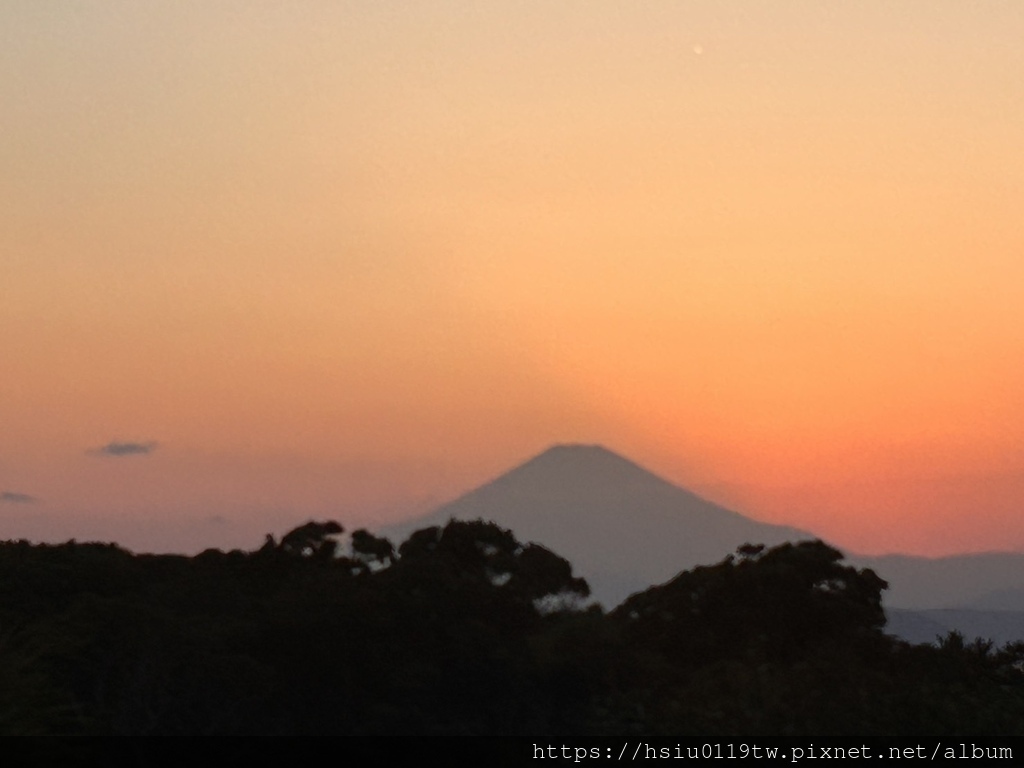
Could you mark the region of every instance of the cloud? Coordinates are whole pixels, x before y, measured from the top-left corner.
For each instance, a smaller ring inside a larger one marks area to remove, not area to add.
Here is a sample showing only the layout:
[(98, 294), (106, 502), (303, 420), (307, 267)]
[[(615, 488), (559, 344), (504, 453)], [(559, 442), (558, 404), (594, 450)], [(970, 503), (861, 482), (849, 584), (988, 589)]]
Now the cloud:
[(88, 453), (105, 456), (118, 457), (137, 455), (147, 455), (151, 453), (158, 447), (158, 443), (152, 441), (143, 443), (137, 442), (121, 442), (113, 441), (101, 447), (89, 450)]
[(25, 504), (35, 503), (37, 501), (36, 497), (26, 494), (8, 491), (0, 492), (0, 503)]

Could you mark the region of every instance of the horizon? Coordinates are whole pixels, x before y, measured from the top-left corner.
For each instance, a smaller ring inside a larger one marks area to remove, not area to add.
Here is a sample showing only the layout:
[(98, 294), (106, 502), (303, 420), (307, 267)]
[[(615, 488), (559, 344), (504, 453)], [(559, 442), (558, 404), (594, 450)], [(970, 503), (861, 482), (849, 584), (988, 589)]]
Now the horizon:
[[(659, 485), (666, 485), (713, 506), (752, 522), (792, 529), (813, 539), (820, 539), (842, 551), (845, 558), (851, 560), (859, 558), (909, 557), (927, 560), (978, 555), (1015, 555), (1024, 553), (1016, 550), (1001, 550), (997, 549), (962, 552), (955, 551), (936, 555), (924, 555), (893, 550), (871, 552), (852, 549), (810, 530), (759, 519), (695, 489), (682, 486), (660, 475), (607, 446), (597, 443), (560, 442), (552, 444), (498, 473), (412, 514), (377, 523), (361, 523), (357, 515), (355, 523), (337, 516), (333, 518), (321, 516), (322, 520), (331, 519), (343, 525), (345, 533), (349, 534), (361, 527), (386, 536), (389, 530), (416, 530), (419, 523), (434, 525), (439, 514), (467, 498), (529, 472), (546, 458), (550, 465), (553, 454), (573, 452), (593, 457), (596, 453), (603, 464), (610, 458), (621, 465), (627, 465), (633, 481), (639, 476)], [(29, 537), (10, 537), (6, 540), (26, 539), (39, 544), (62, 544), (72, 540), (82, 543), (114, 543), (136, 554), (178, 554), (192, 556), (206, 549), (255, 551), (263, 544), (266, 534), (278, 539), (289, 530), (307, 522), (312, 522), (315, 518), (266, 517), (267, 524), (277, 526), (272, 530), (264, 530), (257, 534), (255, 527), (245, 535), (251, 534), (252, 542), (240, 542), (237, 537), (229, 543), (218, 546), (193, 537), (184, 546), (177, 548), (139, 548), (112, 538), (67, 536), (33, 540)], [(100, 530), (116, 521), (99, 519)], [(609, 478), (606, 473), (590, 475), (605, 481)], [(578, 473), (566, 480), (582, 480)], [(522, 539), (544, 545), (544, 540)], [(222, 523), (227, 521), (214, 517), (211, 522)], [(150, 530), (140, 541), (153, 534)], [(579, 487), (569, 486), (570, 493)], [(401, 539), (394, 539), (396, 546), (401, 543)], [(512, 525), (512, 533), (519, 535)], [(123, 525), (128, 521), (123, 519), (119, 523)], [(715, 564), (716, 559), (705, 564)], [(186, 520), (187, 525), (196, 521)], [(141, 532), (142, 525), (135, 528)]]
[(61, 7), (16, 0), (0, 6), (0, 100), (6, 106), (0, 185), (0, 537), (52, 542), (93, 537), (151, 551), (241, 546), (310, 518), (377, 527), (430, 511), (556, 442), (603, 444), (670, 482), (759, 521), (808, 530), (845, 550), (929, 555), (1024, 550), (1024, 411), (1024, 311), (1021, 307), (1024, 86), (1024, 5), (1007, 1), (971, 8), (952, 0), (814, 7), (792, 2), (730, 8), (711, 1), (630, 8), (611, 1), (464, 5), (453, 0), (402, 9), (364, 4), (230, 4), (198, 7), (158, 0)]

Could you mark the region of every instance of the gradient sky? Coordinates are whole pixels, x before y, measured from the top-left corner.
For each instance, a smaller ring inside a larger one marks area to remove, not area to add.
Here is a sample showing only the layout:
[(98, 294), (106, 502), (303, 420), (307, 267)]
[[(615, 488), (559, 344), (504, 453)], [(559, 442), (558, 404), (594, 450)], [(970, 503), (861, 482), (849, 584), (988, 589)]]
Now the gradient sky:
[(557, 442), (601, 443), (674, 481), (759, 519), (798, 525), (860, 553), (1024, 550), (1024, 7), (1020, 0), (868, 2), (346, 2), (227, 2), (111, 0), (67, 3), (5, 0), (0, 18), (0, 538), (112, 538), (138, 549), (194, 551), (208, 545), (251, 547), (313, 515), (351, 525), (397, 520), (458, 494)]

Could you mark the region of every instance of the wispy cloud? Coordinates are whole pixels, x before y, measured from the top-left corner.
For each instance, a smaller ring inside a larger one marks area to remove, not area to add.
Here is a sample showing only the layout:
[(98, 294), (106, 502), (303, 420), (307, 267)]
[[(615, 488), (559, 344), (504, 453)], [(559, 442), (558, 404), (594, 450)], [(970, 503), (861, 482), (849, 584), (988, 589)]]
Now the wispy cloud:
[(37, 498), (27, 494), (8, 491), (0, 492), (0, 503), (25, 504), (35, 503)]
[(147, 455), (151, 453), (158, 447), (158, 443), (154, 441), (146, 442), (125, 442), (113, 441), (99, 448), (90, 449), (87, 453), (104, 456), (116, 457), (120, 457), (140, 455)]

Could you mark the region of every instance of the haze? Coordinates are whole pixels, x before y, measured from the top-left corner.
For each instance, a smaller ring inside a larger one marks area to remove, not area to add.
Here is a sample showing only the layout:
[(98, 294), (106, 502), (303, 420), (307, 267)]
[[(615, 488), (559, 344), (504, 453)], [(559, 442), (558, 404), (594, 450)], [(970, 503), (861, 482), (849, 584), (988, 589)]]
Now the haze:
[(555, 442), (601, 443), (702, 495), (760, 520), (803, 528), (854, 551), (933, 554), (1024, 548), (1024, 309), (1023, 6), (1018, 2), (795, 3), (435, 2), (422, 4), (109, 2), (67, 5), (7, 0), (0, 16), (0, 538), (104, 538), (155, 551), (258, 545), (264, 532), (325, 515), (356, 525), (407, 519), (482, 483)]

